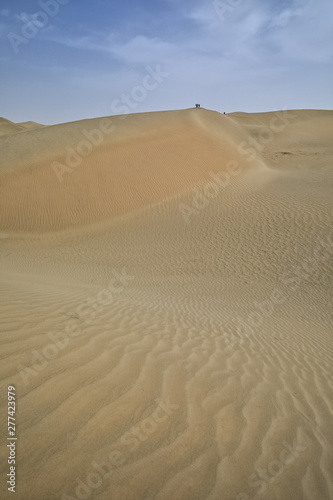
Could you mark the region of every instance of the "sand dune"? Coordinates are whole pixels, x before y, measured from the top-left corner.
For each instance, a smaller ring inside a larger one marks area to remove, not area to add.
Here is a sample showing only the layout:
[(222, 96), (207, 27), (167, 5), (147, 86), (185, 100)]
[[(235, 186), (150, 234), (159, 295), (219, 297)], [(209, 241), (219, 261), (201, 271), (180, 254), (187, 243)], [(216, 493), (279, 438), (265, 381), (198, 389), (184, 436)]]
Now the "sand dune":
[[(17, 500), (93, 499), (102, 500), (230, 500), (267, 499), (324, 500), (333, 498), (333, 349), (332, 328), (333, 228), (332, 163), (333, 111), (302, 110), (255, 114), (237, 113), (224, 115), (203, 109), (117, 116), (36, 128), (1, 119), (0, 203), (2, 300), (1, 329), (1, 386), (15, 385), (18, 399)], [(12, 498), (3, 486), (1, 498)], [(1, 390), (1, 404), (5, 404), (5, 389)]]
[(27, 129), (34, 129), (39, 128), (44, 126), (42, 125), (32, 121), (17, 123), (15, 123), (9, 120), (0, 117), (0, 136), (5, 136), (13, 134), (24, 131)]
[(24, 122), (19, 122), (18, 125), (19, 125), (25, 129), (34, 129), (39, 128), (44, 126), (44, 125), (31, 121), (28, 121)]
[(0, 136), (7, 135), (19, 132), (23, 130), (24, 129), (21, 125), (13, 123), (13, 122), (4, 118), (0, 117)]

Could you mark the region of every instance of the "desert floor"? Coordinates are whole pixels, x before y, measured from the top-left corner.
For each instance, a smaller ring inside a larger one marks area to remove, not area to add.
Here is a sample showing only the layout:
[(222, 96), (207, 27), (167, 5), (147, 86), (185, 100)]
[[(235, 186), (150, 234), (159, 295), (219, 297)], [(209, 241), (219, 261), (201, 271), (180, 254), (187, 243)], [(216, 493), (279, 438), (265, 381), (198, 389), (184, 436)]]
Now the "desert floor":
[[(1, 328), (1, 358), (0, 373), (1, 497), (22, 500), (252, 500), (333, 500), (333, 306), (333, 111), (301, 110), (254, 114), (234, 113), (223, 115), (203, 108), (103, 118), (43, 127), (31, 122), (15, 124), (7, 120), (0, 120)], [(16, 496), (7, 491), (7, 389), (9, 385), (16, 387)]]

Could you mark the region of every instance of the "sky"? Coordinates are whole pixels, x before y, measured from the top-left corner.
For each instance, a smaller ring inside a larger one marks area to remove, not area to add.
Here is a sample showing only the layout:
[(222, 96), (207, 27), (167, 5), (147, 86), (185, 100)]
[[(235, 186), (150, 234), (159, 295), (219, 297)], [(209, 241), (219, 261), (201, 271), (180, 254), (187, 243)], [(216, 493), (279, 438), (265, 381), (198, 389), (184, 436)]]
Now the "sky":
[(0, 0), (0, 115), (15, 122), (30, 120), (45, 124), (52, 124), (117, 114), (190, 108), (199, 102), (203, 107), (222, 112), (244, 111), (249, 112), (274, 111), (280, 109), (333, 109), (333, 0), (56, 0)]

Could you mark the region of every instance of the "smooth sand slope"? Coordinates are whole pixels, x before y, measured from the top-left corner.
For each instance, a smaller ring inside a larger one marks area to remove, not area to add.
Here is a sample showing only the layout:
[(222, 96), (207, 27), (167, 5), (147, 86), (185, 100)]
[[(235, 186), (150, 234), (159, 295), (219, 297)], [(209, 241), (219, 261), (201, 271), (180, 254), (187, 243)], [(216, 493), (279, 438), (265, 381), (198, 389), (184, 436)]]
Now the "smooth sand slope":
[[(287, 500), (333, 500), (333, 319), (332, 315), (333, 241), (333, 111), (294, 111), (259, 114), (236, 113), (225, 115), (202, 109), (103, 118), (36, 128), (1, 120), (0, 266), (2, 294), (1, 329), (1, 408), (5, 408), (7, 385), (17, 387), (17, 473), (16, 496), (18, 500), (94, 499), (99, 500)], [(0, 413), (1, 457), (1, 498), (13, 498), (3, 479), (8, 472), (6, 442), (6, 414)]]

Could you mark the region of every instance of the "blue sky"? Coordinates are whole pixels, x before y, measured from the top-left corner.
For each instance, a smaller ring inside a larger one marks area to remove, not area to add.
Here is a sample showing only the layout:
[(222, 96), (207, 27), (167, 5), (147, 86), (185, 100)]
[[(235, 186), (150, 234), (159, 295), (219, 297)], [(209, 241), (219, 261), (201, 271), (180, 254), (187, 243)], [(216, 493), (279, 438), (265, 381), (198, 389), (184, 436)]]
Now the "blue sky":
[[(0, 115), (16, 122), (30, 120), (50, 124), (115, 114), (121, 111), (140, 112), (187, 108), (198, 102), (206, 108), (228, 112), (241, 110), (248, 112), (303, 108), (333, 109), (333, 2), (328, 0), (135, 0), (111, 1), (105, 0), (0, 0)], [(153, 79), (156, 70), (161, 76)]]

